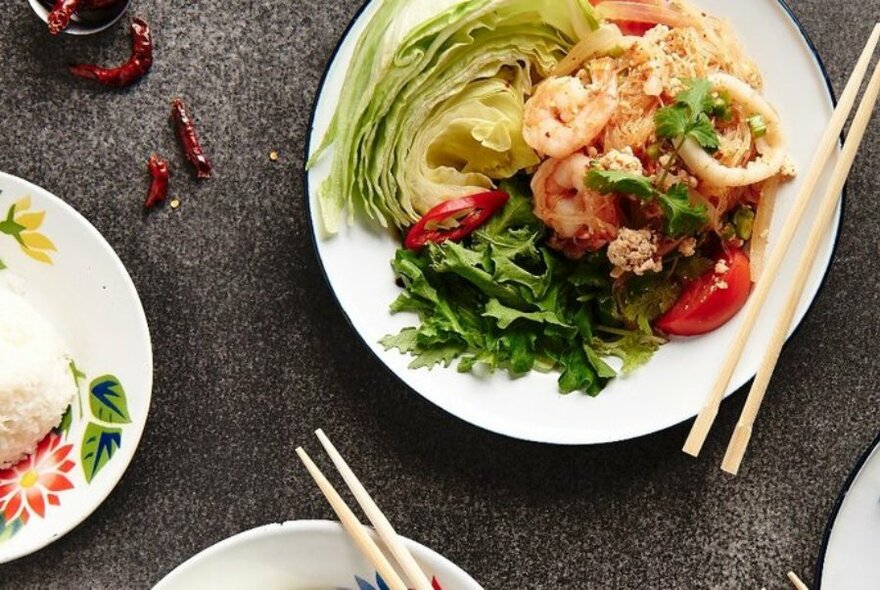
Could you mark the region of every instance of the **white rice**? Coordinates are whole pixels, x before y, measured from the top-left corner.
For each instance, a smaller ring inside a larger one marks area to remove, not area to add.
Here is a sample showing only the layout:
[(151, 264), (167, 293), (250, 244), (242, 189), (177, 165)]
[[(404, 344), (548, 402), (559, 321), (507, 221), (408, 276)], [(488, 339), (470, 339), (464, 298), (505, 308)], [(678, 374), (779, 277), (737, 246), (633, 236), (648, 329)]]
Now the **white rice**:
[(35, 450), (36, 446), (54, 427), (58, 426), (64, 413), (77, 393), (61, 337), (47, 319), (20, 295), (0, 281), (0, 469), (14, 464)]

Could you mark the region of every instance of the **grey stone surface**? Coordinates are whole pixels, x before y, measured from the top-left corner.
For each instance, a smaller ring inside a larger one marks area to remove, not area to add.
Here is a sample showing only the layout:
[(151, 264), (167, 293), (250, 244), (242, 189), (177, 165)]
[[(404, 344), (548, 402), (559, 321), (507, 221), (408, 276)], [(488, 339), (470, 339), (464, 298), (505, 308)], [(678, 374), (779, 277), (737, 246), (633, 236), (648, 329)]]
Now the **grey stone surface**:
[[(82, 211), (114, 246), (134, 278), (145, 306), (155, 345), (155, 401), (140, 449), (119, 487), (85, 523), (47, 549), (0, 568), (0, 588), (147, 588), (188, 556), (228, 536), (266, 522), (331, 517), (331, 512), (294, 456), (295, 445), (311, 442), (314, 427), (327, 429), (402, 532), (447, 555), (489, 588), (787, 588), (784, 575), (790, 568), (811, 577), (827, 516), (849, 468), (880, 427), (878, 208), (880, 131), (875, 120), (851, 178), (841, 238), (825, 288), (781, 360), (742, 475), (732, 480), (717, 469), (744, 396), (727, 401), (701, 461), (680, 453), (687, 425), (627, 443), (586, 448), (543, 446), (496, 437), (453, 418), (406, 389), (380, 365), (345, 322), (321, 274), (310, 241), (303, 200), (302, 157), (310, 110), (322, 70), (359, 2), (213, 0), (133, 3), (133, 12), (147, 18), (155, 28), (157, 59), (152, 75), (129, 91), (109, 92), (68, 76), (62, 66), (73, 59), (112, 63), (128, 51), (128, 32), (123, 25), (96, 37), (51, 39), (24, 0), (5, 1), (0, 36), (0, 169), (40, 184)], [(838, 90), (880, 10), (880, 0), (842, 1), (797, 0), (792, 6), (822, 54)], [(197, 184), (182, 163), (166, 117), (168, 100), (179, 93), (189, 100), (217, 172), (213, 181)], [(143, 216), (140, 206), (147, 183), (144, 160), (155, 149), (172, 159), (173, 189), (183, 207)], [(266, 155), (275, 148), (282, 156), (275, 164)]]

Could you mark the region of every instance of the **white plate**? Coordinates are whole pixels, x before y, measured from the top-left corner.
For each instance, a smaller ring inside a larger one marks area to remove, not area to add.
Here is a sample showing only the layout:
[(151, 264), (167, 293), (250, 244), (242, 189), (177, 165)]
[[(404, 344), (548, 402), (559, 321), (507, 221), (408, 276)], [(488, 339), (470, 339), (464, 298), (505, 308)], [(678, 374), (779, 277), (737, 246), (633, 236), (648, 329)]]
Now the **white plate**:
[[(565, 444), (590, 444), (617, 441), (656, 432), (697, 415), (742, 316), (707, 336), (666, 344), (648, 365), (626, 378), (616, 379), (597, 399), (578, 394), (558, 395), (556, 375), (533, 373), (515, 381), (500, 373), (484, 378), (458, 373), (455, 369), (411, 370), (406, 367), (412, 358), (380, 347), (379, 339), (415, 322), (414, 316), (390, 315), (387, 307), (399, 294), (389, 265), (399, 244), (392, 236), (364, 223), (343, 227), (338, 235), (327, 240), (319, 231), (317, 188), (329, 172), (330, 154), (308, 174), (311, 221), (321, 264), (343, 311), (363, 340), (388, 368), (414, 390), (452, 414), (491, 431), (526, 440)], [(775, 0), (701, 0), (697, 3), (713, 14), (730, 18), (750, 55), (756, 59), (764, 75), (768, 99), (779, 109), (792, 156), (802, 173), (797, 181), (787, 184), (780, 193), (771, 230), (771, 242), (778, 233), (834, 107), (822, 66), (804, 35), (784, 6)], [(817, 212), (812, 206), (792, 247), (790, 259), (781, 272), (727, 393), (733, 393), (755, 375), (762, 351), (769, 341), (775, 316), (779, 314), (795, 270), (794, 257), (805, 246), (807, 229)], [(315, 109), (309, 151), (319, 144), (331, 119), (355, 43), (377, 6), (374, 1), (357, 17), (340, 46), (326, 74)], [(819, 289), (833, 252), (840, 211), (823, 241), (795, 319), (799, 323)]]
[(880, 436), (860, 460), (843, 489), (830, 519), (819, 560), (815, 588), (855, 590), (876, 590), (880, 585), (880, 509)]
[[(0, 563), (27, 555), (58, 539), (88, 517), (107, 497), (125, 472), (141, 437), (149, 409), (152, 383), (152, 351), (145, 315), (133, 283), (118, 257), (96, 229), (71, 207), (39, 187), (12, 176), (0, 172), (0, 221), (7, 220), (11, 205), (17, 203), (13, 216), (19, 228), (0, 227), (0, 259), (7, 268), (0, 270), (0, 280), (19, 282), (28, 301), (50, 319), (66, 342), (69, 355), (80, 372), (78, 398), (71, 407), (71, 425), (65, 432), (51, 435), (44, 441), (43, 450), (13, 469), (0, 471)], [(32, 245), (26, 253), (13, 234)]]
[[(355, 575), (375, 585), (375, 572), (349, 539), (340, 524), (328, 521), (294, 521), (281, 524), (271, 524), (236, 535), (205, 550), (178, 567), (155, 586), (153, 590), (249, 590), (255, 588), (262, 590), (317, 590), (357, 588)], [(462, 570), (440, 555), (413, 541), (404, 539), (404, 543), (428, 575), (435, 578), (447, 590), (480, 590), (481, 586)]]

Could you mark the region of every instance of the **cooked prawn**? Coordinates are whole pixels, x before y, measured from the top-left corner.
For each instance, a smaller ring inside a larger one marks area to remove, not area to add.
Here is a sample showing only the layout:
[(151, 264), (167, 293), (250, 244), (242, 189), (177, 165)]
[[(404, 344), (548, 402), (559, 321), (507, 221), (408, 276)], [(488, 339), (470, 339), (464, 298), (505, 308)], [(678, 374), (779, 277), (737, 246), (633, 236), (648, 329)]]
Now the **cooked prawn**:
[(534, 94), (525, 104), (524, 115), (523, 135), (527, 143), (539, 153), (556, 158), (563, 158), (590, 144), (600, 135), (618, 106), (616, 76), (593, 76), (593, 84), (585, 85), (578, 77), (568, 76), (547, 79), (538, 86)]
[(620, 221), (620, 215), (616, 196), (599, 194), (585, 187), (585, 177), (591, 165), (591, 158), (581, 153), (576, 153), (562, 159), (549, 158), (539, 168), (532, 179), (531, 186), (534, 197), (534, 214), (556, 233), (549, 244), (572, 258), (580, 258), (585, 252), (596, 251), (617, 237)]

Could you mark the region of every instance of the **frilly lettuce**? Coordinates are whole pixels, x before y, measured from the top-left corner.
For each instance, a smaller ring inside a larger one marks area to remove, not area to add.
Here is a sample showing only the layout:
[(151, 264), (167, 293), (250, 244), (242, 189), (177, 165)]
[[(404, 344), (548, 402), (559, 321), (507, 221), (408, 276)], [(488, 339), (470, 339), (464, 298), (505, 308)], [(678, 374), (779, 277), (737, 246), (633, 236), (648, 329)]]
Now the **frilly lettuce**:
[(546, 76), (574, 44), (597, 26), (588, 0), (477, 0), (457, 1), (383, 0), (359, 40), (331, 125), (308, 165), (313, 166), (333, 146), (331, 172), (320, 188), (321, 215), (325, 231), (336, 233), (342, 213), (347, 209), (350, 221), (358, 208), (384, 225), (409, 226), (433, 205), (448, 199), (484, 190), (522, 169), (537, 165), (538, 159), (521, 137), (523, 102), (533, 83), (532, 75)]
[(541, 245), (547, 229), (533, 214), (526, 180), (518, 176), (499, 185), (511, 195), (504, 209), (464, 241), (433, 244), (418, 252), (400, 248), (392, 264), (404, 287), (390, 310), (417, 313), (419, 324), (383, 338), (381, 344), (412, 356), (411, 368), (457, 365), (459, 371), (505, 370), (515, 377), (529, 372), (557, 370), (560, 392), (580, 391), (596, 396), (617, 373), (602, 357), (620, 357), (624, 374), (647, 361), (662, 341), (652, 335), (626, 329), (608, 306), (613, 304), (613, 287), (608, 260), (595, 253), (587, 261), (575, 262)]

